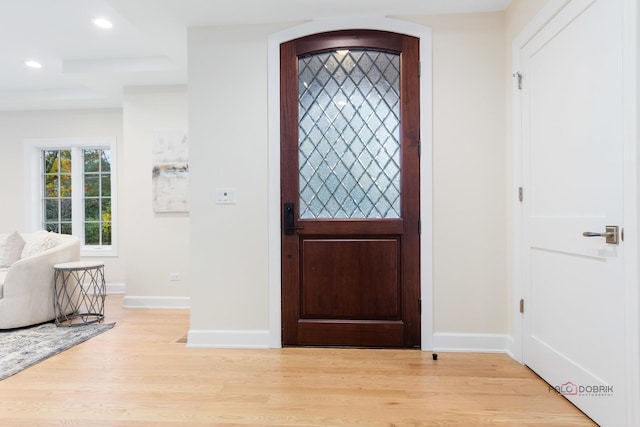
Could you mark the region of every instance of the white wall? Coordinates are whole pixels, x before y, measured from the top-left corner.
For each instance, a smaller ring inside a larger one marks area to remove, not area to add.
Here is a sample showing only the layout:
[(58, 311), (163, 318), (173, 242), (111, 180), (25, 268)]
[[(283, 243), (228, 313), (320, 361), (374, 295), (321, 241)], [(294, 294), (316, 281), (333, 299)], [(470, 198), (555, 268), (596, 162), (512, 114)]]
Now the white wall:
[[(268, 277), (267, 162), (267, 36), (280, 28), (272, 26), (239, 26), (216, 28), (198, 28), (189, 30), (189, 125), (192, 181), (190, 194), (191, 206), (191, 330), (210, 331), (242, 330), (249, 331), (268, 329)], [(215, 205), (215, 188), (235, 188), (237, 192), (237, 205)]]
[[(190, 342), (208, 333), (212, 340), (227, 331), (246, 334), (260, 340), (261, 332), (269, 329), (268, 314), (267, 145), (267, 37), (285, 26), (234, 26), (190, 29), (189, 34), (189, 127), (192, 157), (191, 264), (192, 302), (191, 325)], [(505, 157), (504, 14), (486, 14), (403, 18), (433, 27), (434, 71), (434, 244), (435, 332), (443, 334), (484, 334), (504, 336), (507, 331), (506, 234)], [(237, 188), (238, 204), (229, 206), (214, 204), (214, 191), (219, 187)]]
[[(636, 99), (637, 103), (636, 112), (637, 116), (636, 123), (636, 137), (638, 142), (636, 147), (640, 147), (640, 53), (636, 53), (636, 72), (637, 76), (636, 81)], [(640, 48), (640, 6), (637, 5), (636, 12), (636, 46)], [(636, 155), (636, 165), (640, 165), (640, 150), (637, 150)], [(636, 177), (639, 181), (637, 187), (639, 194), (636, 200), (640, 201), (640, 176)], [(640, 217), (637, 218), (636, 233), (640, 228)], [(638, 371), (640, 371), (640, 358), (638, 358)], [(638, 298), (638, 306), (640, 306), (640, 292)], [(639, 258), (636, 265), (640, 265), (640, 260)], [(640, 343), (640, 334), (637, 342)], [(640, 205), (638, 208), (638, 212), (640, 212)], [(640, 317), (640, 313), (637, 313), (638, 317)]]
[(507, 328), (506, 309), (506, 259), (505, 196), (504, 191), (505, 173), (504, 129), (505, 123), (504, 96), (504, 17), (502, 13), (485, 13), (411, 17), (411, 21), (430, 26), (433, 31), (433, 121), (434, 291), (434, 327), (437, 347), (441, 336), (452, 334), (504, 334)]
[[(126, 289), (125, 306), (160, 307), (189, 307), (189, 213), (155, 213), (152, 206), (152, 144), (154, 132), (188, 131), (187, 102), (187, 90), (185, 86), (127, 88), (124, 93), (123, 110), (124, 141), (120, 165), (123, 183), (120, 189), (121, 231), (120, 238), (122, 254), (126, 263)], [(169, 273), (180, 273), (181, 281), (169, 281)]]
[[(36, 112), (0, 112), (0, 193), (2, 197), (0, 212), (0, 223), (3, 231), (23, 230), (27, 231), (25, 222), (24, 201), (24, 176), (23, 141), (28, 138), (85, 137), (116, 137), (118, 154), (122, 153), (122, 111), (117, 108), (107, 110), (48, 111)], [(105, 279), (110, 284), (124, 282), (124, 264), (122, 254), (117, 257), (100, 258), (105, 261)], [(123, 176), (119, 175), (119, 189), (123, 188)], [(117, 235), (122, 238), (122, 229)]]

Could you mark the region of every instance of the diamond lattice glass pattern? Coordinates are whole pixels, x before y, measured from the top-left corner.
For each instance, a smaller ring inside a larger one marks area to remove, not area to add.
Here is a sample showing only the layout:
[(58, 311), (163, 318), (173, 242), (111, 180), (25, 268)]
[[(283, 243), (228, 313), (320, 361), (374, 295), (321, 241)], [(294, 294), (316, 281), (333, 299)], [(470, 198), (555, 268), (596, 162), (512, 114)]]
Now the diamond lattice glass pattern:
[(398, 54), (369, 50), (353, 50), (319, 53), (299, 58), (299, 162), (300, 218), (336, 219), (399, 218), (400, 214), (400, 58)]

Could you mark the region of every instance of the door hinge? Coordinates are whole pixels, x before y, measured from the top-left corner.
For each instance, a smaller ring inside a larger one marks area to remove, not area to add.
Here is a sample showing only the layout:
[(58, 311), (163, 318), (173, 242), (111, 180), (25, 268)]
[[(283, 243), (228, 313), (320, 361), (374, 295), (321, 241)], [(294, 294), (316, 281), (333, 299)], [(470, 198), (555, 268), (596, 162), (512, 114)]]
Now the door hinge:
[(522, 315), (524, 312), (524, 301), (522, 298), (519, 303), (519, 310)]
[(421, 220), (418, 220), (418, 234), (421, 235)]
[(418, 310), (419, 314), (422, 314), (422, 302), (421, 297), (418, 301)]
[(523, 200), (523, 187), (519, 187), (518, 192), (518, 198), (521, 203)]
[(422, 145), (421, 144), (421, 140), (419, 140), (417, 141), (418, 149), (418, 156), (420, 159), (421, 155), (421, 149)]
[(418, 77), (421, 77), (421, 61), (418, 61)]
[(513, 73), (512, 76), (517, 79), (517, 88), (520, 90), (522, 90), (522, 83), (523, 75), (519, 72), (515, 72), (517, 73)]

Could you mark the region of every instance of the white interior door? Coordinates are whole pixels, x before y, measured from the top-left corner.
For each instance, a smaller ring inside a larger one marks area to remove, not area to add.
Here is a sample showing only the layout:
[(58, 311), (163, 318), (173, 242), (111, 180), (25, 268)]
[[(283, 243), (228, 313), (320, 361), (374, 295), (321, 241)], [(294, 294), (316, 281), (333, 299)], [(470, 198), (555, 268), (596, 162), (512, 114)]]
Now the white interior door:
[(607, 243), (605, 237), (584, 237), (583, 232), (604, 233), (607, 225), (623, 227), (623, 31), (623, 0), (572, 0), (520, 51), (523, 80), (522, 94), (523, 199), (523, 265), (525, 310), (523, 320), (523, 361), (594, 420), (604, 426), (625, 426), (625, 301), (623, 253), (625, 242)]

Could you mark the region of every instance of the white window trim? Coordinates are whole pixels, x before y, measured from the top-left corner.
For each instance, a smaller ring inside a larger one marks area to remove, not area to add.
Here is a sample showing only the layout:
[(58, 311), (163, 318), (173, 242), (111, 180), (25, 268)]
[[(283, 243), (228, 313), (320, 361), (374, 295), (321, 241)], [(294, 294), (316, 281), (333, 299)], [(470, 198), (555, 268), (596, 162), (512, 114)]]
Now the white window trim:
[[(109, 149), (111, 153), (111, 198), (112, 220), (112, 244), (108, 246), (93, 246), (81, 245), (81, 257), (114, 257), (118, 255), (117, 232), (118, 228), (117, 207), (117, 164), (116, 137), (89, 137), (87, 138), (36, 138), (24, 140), (24, 171), (25, 195), (24, 206), (26, 231), (34, 231), (42, 229), (43, 219), (42, 203), (43, 193), (43, 187), (40, 178), (42, 174), (42, 167), (41, 152), (45, 150), (66, 149), (85, 149), (96, 148)], [(83, 218), (82, 207), (75, 203), (73, 209), (73, 218)], [(73, 233), (84, 242), (84, 228), (79, 226), (80, 230)], [(83, 166), (72, 159), (72, 170)]]

